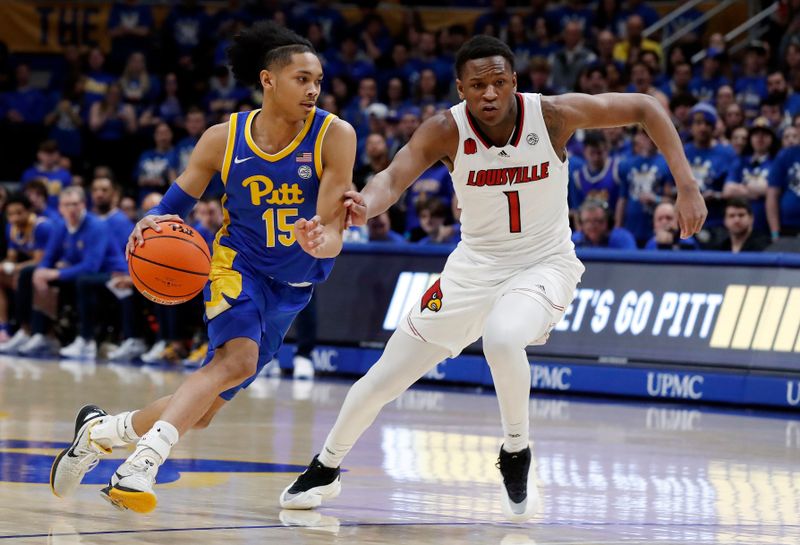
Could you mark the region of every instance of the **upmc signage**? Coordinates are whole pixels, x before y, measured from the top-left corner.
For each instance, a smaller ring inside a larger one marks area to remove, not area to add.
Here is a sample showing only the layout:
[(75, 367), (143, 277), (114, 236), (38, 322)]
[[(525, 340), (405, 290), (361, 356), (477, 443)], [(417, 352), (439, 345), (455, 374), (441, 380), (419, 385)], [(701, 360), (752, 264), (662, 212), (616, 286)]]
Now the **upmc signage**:
[[(531, 347), (531, 354), (617, 362), (630, 361), (800, 370), (800, 269), (734, 266), (684, 265), (661, 263), (625, 263), (587, 262), (587, 270), (571, 304), (545, 346)], [(319, 286), (320, 340), (330, 342), (347, 342), (361, 345), (386, 341), (399, 322), (438, 276), (446, 257), (438, 255), (377, 255), (358, 252), (341, 255), (329, 281)], [(480, 349), (478, 344), (467, 351)]]

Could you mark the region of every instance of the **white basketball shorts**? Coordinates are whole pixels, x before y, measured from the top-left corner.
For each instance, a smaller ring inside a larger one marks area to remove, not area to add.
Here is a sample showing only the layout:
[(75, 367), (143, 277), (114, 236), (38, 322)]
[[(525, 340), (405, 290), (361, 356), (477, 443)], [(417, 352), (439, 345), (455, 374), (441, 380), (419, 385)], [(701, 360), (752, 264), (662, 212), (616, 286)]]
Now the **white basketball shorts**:
[(448, 349), (453, 357), (482, 336), (486, 319), (497, 301), (502, 297), (511, 293), (523, 294), (539, 300), (550, 314), (550, 327), (545, 335), (530, 339), (529, 345), (540, 345), (545, 343), (551, 330), (560, 320), (574, 296), (575, 289), (585, 269), (574, 254), (555, 256), (534, 264), (522, 266), (518, 265), (504, 266), (482, 264), (470, 259), (468, 251), (460, 245), (449, 257), (440, 278), (431, 285), (421, 299), (400, 323), (401, 330), (419, 339)]

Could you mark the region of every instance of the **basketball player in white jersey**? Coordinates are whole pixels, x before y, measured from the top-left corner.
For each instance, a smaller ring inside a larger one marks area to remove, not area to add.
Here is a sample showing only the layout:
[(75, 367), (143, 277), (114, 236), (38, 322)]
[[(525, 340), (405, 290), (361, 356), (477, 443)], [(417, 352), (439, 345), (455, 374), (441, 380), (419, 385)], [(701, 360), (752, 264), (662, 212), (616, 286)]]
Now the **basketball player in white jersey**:
[(641, 124), (662, 152), (671, 168), (679, 192), (676, 204), (683, 238), (700, 231), (707, 210), (668, 114), (656, 100), (645, 94), (564, 95), (552, 97), (517, 93), (512, 51), (501, 40), (477, 35), (464, 45), (456, 57), (457, 90), (463, 102), (423, 123), (387, 169), (375, 176), (361, 193), (346, 193), (351, 221), (358, 225), (388, 209), (425, 169), (440, 160), (449, 167), (461, 210), (462, 240), (447, 261), (441, 277), (433, 284), (391, 337), (380, 360), (350, 390), (320, 454), (314, 457), (308, 469), (280, 494), (282, 508), (308, 509), (340, 494), (340, 462), (383, 408), (443, 359), (457, 355), (481, 336), (499, 402), (504, 438), (497, 463), (503, 479), (502, 510), (513, 521), (525, 521), (537, 511), (538, 497), (529, 444), (529, 400), (531, 377), (525, 346), (543, 344), (571, 301), (584, 269), (574, 252), (568, 220), (568, 165), (564, 146), (575, 130)]

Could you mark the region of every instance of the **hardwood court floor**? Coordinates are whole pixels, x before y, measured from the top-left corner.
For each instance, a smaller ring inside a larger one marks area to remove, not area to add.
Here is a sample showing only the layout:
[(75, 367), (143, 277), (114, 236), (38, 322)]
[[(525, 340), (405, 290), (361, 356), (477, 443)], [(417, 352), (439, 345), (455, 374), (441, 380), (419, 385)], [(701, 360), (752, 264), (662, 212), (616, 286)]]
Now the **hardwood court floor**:
[(114, 460), (103, 461), (70, 501), (55, 499), (46, 483), (52, 458), (71, 437), (75, 413), (81, 404), (92, 401), (115, 413), (172, 391), (180, 382), (181, 374), (158, 369), (0, 358), (0, 544), (248, 544), (516, 544), (800, 544), (800, 415), (759, 415), (730, 411), (703, 411), (687, 406), (534, 398), (531, 402), (538, 474), (544, 505), (541, 513), (531, 524), (505, 524), (499, 509), (499, 475), (494, 466), (498, 447), (499, 416), (494, 395), (415, 388), (388, 406), (346, 461), (343, 496), (316, 512), (281, 512), (276, 496), (318, 449), (335, 418), (349, 384), (336, 381), (297, 382), (287, 379), (260, 379), (222, 411), (210, 429), (189, 434), (173, 449), (172, 458), (159, 474), (159, 508), (148, 517), (112, 510), (97, 493), (125, 452), (114, 452)]

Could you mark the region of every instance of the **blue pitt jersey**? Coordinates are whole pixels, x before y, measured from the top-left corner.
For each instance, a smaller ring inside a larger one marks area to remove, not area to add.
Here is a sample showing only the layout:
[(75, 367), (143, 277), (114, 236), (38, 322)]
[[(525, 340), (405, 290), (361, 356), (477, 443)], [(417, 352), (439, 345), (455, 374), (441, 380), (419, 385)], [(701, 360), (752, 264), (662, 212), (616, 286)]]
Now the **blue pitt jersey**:
[(336, 115), (315, 108), (309, 115), (302, 130), (286, 148), (275, 154), (268, 154), (257, 146), (252, 136), (252, 124), (260, 110), (236, 113), (230, 117), (228, 139), (221, 175), (226, 188), (222, 201), (224, 221), (213, 245), (212, 278), (215, 270), (228, 269), (249, 273), (253, 278), (268, 276), (286, 283), (320, 282), (326, 279), (333, 266), (333, 259), (317, 259), (306, 253), (295, 240), (293, 225), (298, 218), (311, 219), (316, 213), (322, 165), (321, 148), (324, 135)]

